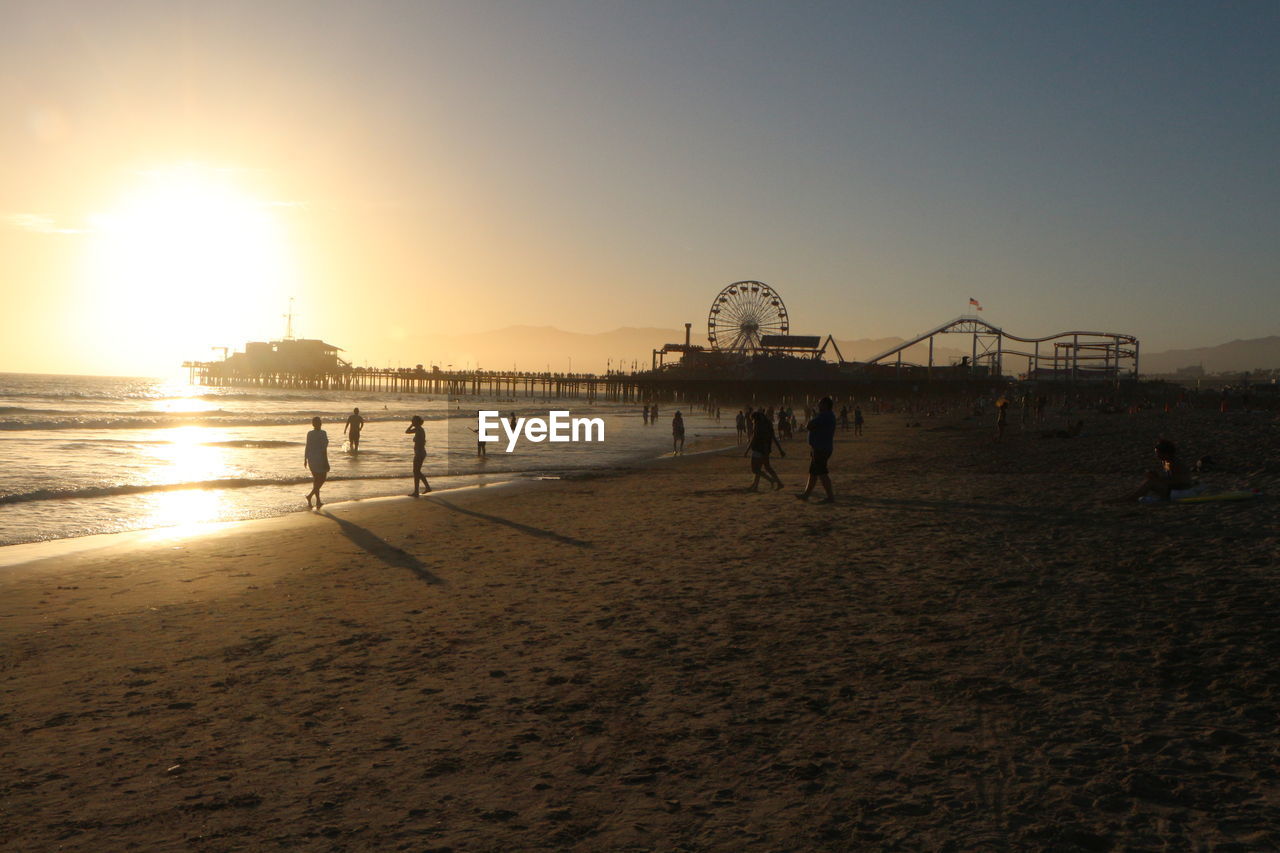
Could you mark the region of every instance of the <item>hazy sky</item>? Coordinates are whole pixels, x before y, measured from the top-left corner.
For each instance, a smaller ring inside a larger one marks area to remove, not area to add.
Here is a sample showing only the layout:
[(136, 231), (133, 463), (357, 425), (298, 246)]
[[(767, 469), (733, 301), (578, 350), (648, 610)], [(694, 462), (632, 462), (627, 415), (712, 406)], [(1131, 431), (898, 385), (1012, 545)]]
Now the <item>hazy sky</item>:
[(288, 296), (296, 297), (297, 333), (335, 342), (362, 364), (415, 363), (432, 354), (431, 336), (528, 324), (594, 333), (624, 326), (703, 327), (710, 300), (725, 283), (747, 278), (767, 281), (785, 296), (795, 332), (851, 338), (911, 335), (966, 311), (970, 295), (981, 300), (986, 318), (1024, 336), (1078, 328), (1137, 334), (1148, 352), (1280, 333), (1280, 64), (1280, 4), (1268, 2), (600, 2), (68, 2), (0, 2), (0, 97), (0, 287), (0, 371), (164, 373), (183, 358), (210, 358), (210, 347), (281, 335)]

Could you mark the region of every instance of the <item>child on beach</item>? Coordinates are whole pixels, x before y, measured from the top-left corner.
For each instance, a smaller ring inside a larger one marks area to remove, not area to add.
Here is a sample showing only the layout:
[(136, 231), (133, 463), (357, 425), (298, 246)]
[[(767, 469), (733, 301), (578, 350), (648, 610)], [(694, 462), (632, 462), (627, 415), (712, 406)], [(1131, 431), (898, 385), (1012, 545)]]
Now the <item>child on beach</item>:
[(751, 469), (754, 475), (754, 480), (748, 491), (758, 491), (758, 484), (762, 474), (771, 482), (774, 490), (783, 489), (783, 484), (769, 463), (769, 456), (775, 444), (781, 456), (785, 457), (785, 452), (775, 436), (771, 421), (764, 411), (756, 411), (753, 416), (753, 430), (748, 448), (743, 455), (751, 454)]
[(330, 467), (327, 455), (328, 438), (327, 432), (321, 429), (322, 422), (319, 417), (313, 417), (312, 422), (313, 429), (307, 433), (304, 455), (304, 467), (310, 470), (313, 481), (313, 488), (306, 496), (309, 508), (312, 507), (312, 498), (315, 497), (315, 508), (319, 509), (322, 505), (320, 490), (327, 477)]
[(1161, 466), (1157, 469), (1148, 471), (1141, 485), (1121, 500), (1131, 502), (1149, 494), (1162, 502), (1169, 500), (1171, 491), (1191, 488), (1194, 483), (1190, 470), (1177, 456), (1176, 444), (1167, 439), (1158, 439), (1154, 447), (1154, 453)]
[(414, 453), (413, 460), (414, 492), (408, 496), (419, 497), (419, 481), (423, 485), (423, 493), (432, 491), (430, 485), (422, 471), (422, 467), (426, 456), (425, 437), (425, 431), (423, 427), (423, 420), (421, 416), (416, 415), (412, 418), (410, 427), (405, 430), (405, 434), (412, 434)]
[(994, 405), (997, 411), (996, 422), (996, 439), (999, 440), (1004, 437), (1007, 425), (1007, 412), (1009, 405), (1007, 397), (1001, 395)]

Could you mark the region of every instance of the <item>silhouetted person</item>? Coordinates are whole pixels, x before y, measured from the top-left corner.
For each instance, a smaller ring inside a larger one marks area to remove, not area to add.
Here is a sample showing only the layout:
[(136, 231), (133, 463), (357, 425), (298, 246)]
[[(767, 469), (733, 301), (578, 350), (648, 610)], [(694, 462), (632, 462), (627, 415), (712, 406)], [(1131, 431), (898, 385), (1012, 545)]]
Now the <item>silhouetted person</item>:
[(839, 418), (840, 425), (842, 430), (847, 431), (849, 428), (849, 411), (847, 406), (842, 406)]
[(740, 445), (746, 436), (747, 432), (747, 417), (741, 409), (736, 417), (737, 440)]
[(855, 436), (861, 436), (863, 433), (864, 417), (860, 406), (855, 406), (854, 413), (854, 430)]
[(769, 462), (769, 458), (772, 448), (776, 445), (781, 456), (785, 457), (785, 452), (775, 436), (771, 420), (764, 411), (758, 411), (753, 414), (753, 426), (750, 442), (744, 456), (751, 454), (751, 470), (755, 477), (749, 491), (757, 491), (760, 478), (763, 474), (771, 483), (774, 490), (783, 488), (783, 484)]
[(312, 422), (313, 429), (307, 434), (304, 455), (304, 465), (312, 474), (313, 486), (307, 497), (308, 506), (312, 508), (312, 498), (315, 497), (315, 509), (321, 508), (320, 489), (326, 480), (330, 467), (327, 455), (328, 440), (327, 433), (321, 428), (322, 422), (319, 417), (313, 417)]
[(830, 503), (835, 500), (828, 470), (828, 461), (834, 449), (834, 436), (837, 424), (833, 408), (833, 400), (829, 397), (824, 397), (819, 403), (819, 411), (809, 422), (807, 427), (811, 456), (811, 460), (806, 488), (797, 498), (807, 501), (817, 483), (821, 482), (826, 495), (822, 503)]
[(999, 440), (1004, 438), (1007, 426), (1007, 416), (1009, 404), (1009, 400), (1002, 394), (995, 403), (996, 413), (996, 439)]
[(646, 404), (643, 408), (643, 421), (645, 425), (649, 425), (650, 415), (650, 407)]
[(1156, 500), (1169, 501), (1171, 491), (1191, 488), (1195, 484), (1190, 470), (1177, 456), (1177, 449), (1173, 442), (1167, 439), (1158, 439), (1154, 446), (1154, 453), (1160, 464), (1160, 468), (1146, 472), (1143, 484), (1122, 499), (1129, 501), (1151, 494)]
[(681, 412), (677, 410), (672, 419), (673, 455), (677, 453), (682, 453), (683, 451), (685, 436), (685, 428)]
[(414, 415), (410, 427), (406, 429), (404, 433), (413, 435), (413, 447), (414, 451), (413, 460), (414, 491), (410, 496), (419, 497), (419, 482), (421, 482), (423, 492), (430, 492), (431, 488), (423, 472), (422, 467), (426, 457), (425, 433), (422, 416)]
[(343, 433), (348, 435), (352, 452), (358, 452), (361, 432), (366, 420), (360, 415), (360, 411), (357, 406), (348, 418)]
[[(487, 443), (481, 439), (479, 428), (473, 428), (470, 430), (477, 435), (477, 456), (480, 457), (487, 458)], [(477, 412), (477, 422), (479, 419), (479, 412)]]

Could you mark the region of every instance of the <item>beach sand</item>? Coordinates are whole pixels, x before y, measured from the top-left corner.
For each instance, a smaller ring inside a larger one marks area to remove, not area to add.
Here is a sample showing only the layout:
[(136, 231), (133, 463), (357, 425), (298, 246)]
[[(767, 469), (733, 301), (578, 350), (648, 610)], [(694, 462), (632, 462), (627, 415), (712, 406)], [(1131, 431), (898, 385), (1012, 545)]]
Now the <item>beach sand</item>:
[(1185, 413), (1089, 416), (1080, 438), (1045, 440), (1013, 423), (1008, 441), (995, 443), (990, 421), (870, 416), (865, 438), (841, 432), (831, 468), (840, 499), (831, 507), (795, 501), (807, 464), (802, 438), (777, 465), (788, 490), (747, 494), (747, 462), (736, 453), (695, 456), (526, 489), (347, 504), (200, 536), (127, 537), (108, 547), (0, 570), (0, 848), (19, 850), (1122, 850), (1255, 850), (1280, 848), (1280, 591), (1275, 498), (1181, 506), (1107, 503), (1138, 482), (1157, 434), (1173, 436), (1191, 458), (1213, 453), (1217, 479), (1280, 493), (1280, 453), (1270, 415)]

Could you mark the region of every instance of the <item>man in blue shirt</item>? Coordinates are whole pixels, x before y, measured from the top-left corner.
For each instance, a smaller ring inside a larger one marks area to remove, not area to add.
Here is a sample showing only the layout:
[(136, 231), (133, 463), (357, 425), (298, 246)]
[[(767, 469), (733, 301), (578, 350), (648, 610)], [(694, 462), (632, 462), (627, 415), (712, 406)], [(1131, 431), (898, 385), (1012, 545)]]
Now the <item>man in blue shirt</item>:
[(820, 480), (827, 496), (820, 503), (834, 503), (834, 496), (831, 482), (829, 477), (827, 463), (834, 449), (834, 436), (837, 424), (833, 408), (834, 404), (830, 397), (824, 397), (819, 403), (819, 411), (807, 425), (809, 443), (811, 450), (811, 461), (808, 480), (804, 492), (795, 497), (806, 502)]

